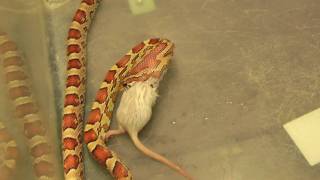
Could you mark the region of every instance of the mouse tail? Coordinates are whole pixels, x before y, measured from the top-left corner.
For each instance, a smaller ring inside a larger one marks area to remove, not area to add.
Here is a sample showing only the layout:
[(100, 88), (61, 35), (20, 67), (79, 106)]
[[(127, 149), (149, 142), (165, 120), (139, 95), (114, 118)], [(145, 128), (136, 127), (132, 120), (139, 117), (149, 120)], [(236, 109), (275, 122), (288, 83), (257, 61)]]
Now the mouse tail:
[(171, 168), (175, 170), (180, 174), (185, 177), (189, 180), (193, 180), (193, 178), (184, 170), (181, 167), (174, 163), (169, 160), (161, 155), (157, 153), (156, 153), (148, 148), (143, 144), (142, 143), (139, 139), (137, 134), (131, 134), (130, 136), (134, 144), (137, 148), (138, 149), (146, 155), (153, 159), (154, 159), (164, 164), (165, 164)]

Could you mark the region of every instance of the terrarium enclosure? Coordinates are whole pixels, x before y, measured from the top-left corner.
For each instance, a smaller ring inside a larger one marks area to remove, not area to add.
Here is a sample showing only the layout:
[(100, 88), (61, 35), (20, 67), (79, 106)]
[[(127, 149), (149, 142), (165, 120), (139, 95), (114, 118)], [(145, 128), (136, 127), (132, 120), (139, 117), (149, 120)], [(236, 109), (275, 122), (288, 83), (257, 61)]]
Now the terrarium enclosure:
[[(160, 84), (158, 98), (153, 110), (151, 120), (139, 135), (143, 143), (148, 147), (182, 166), (197, 180), (314, 180), (320, 178), (320, 165), (310, 166), (299, 149), (282, 126), (288, 122), (320, 107), (320, 73), (319, 69), (320, 43), (320, 1), (314, 0), (170, 0), (102, 0), (88, 32), (87, 45), (87, 79), (85, 113), (86, 118), (98, 89), (109, 68), (136, 44), (144, 40), (157, 37), (170, 39), (175, 45), (174, 54), (166, 74)], [(69, 26), (81, 0), (0, 0), (0, 51), (1, 55), (0, 82), (0, 176), (8, 175), (9, 179), (37, 179), (37, 173), (54, 173), (55, 179), (63, 179), (63, 168), (61, 150), (61, 125), (66, 73), (66, 44)], [(170, 180), (185, 179), (166, 166), (147, 157), (137, 150), (127, 135), (113, 137), (108, 143), (108, 147), (116, 152), (130, 169), (135, 179)], [(99, 166), (84, 147), (85, 178), (89, 180), (102, 179), (112, 179), (108, 172)], [(39, 170), (34, 166), (37, 155), (48, 152), (52, 155), (51, 165)], [(20, 104), (33, 103), (35, 116), (27, 116), (31, 110), (19, 109)], [(42, 138), (51, 146), (43, 151), (33, 149)], [(14, 45), (5, 43), (9, 38), (17, 47), (17, 55), (6, 51)], [(10, 89), (23, 85), (29, 89), (15, 94)], [(6, 58), (18, 55), (22, 58), (11, 64)], [(9, 74), (19, 70), (26, 74)], [(111, 128), (116, 128), (116, 122), (114, 117)], [(25, 81), (19, 81), (23, 75)], [(22, 94), (29, 98), (21, 98)]]

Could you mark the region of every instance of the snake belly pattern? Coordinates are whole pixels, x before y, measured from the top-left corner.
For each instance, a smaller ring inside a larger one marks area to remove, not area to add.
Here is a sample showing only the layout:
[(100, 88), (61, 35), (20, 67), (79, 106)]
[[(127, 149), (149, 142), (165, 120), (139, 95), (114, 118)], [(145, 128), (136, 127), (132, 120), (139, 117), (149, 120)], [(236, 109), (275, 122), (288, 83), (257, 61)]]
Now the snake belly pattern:
[(55, 168), (52, 155), (51, 147), (53, 146), (49, 145), (47, 133), (43, 123), (44, 123), (39, 113), (39, 109), (35, 100), (31, 92), (30, 82), (29, 82), (25, 67), (24, 66), (23, 59), (18, 51), (15, 43), (11, 41), (7, 34), (3, 32), (0, 32), (0, 54), (2, 58), (3, 62), (5, 80), (7, 84), (8, 93), (9, 97), (13, 104), (15, 112), (17, 118), (23, 121), (24, 131), (24, 136), (26, 137), (30, 153), (32, 158), (33, 168), (34, 173), (38, 180), (42, 180), (46, 179), (46, 180), (55, 178), (55, 174), (54, 170)]
[[(153, 38), (140, 43), (133, 48), (114, 65), (107, 73), (98, 91), (84, 128), (84, 134), (83, 138), (89, 151), (95, 160), (103, 167), (108, 170), (114, 179), (132, 179), (132, 174), (113, 151), (106, 146), (104, 136), (109, 127), (114, 105), (118, 92), (132, 82), (145, 81), (150, 77), (154, 77), (158, 78), (165, 69), (172, 55), (173, 47), (173, 43), (166, 39)], [(66, 84), (64, 106), (62, 124), (62, 141), (64, 172), (65, 179), (84, 179), (84, 171), (82, 147), (83, 118), (85, 98), (86, 54), (86, 39), (90, 24), (98, 6), (101, 0), (82, 0), (74, 16), (68, 33), (67, 44), (67, 63)]]
[(17, 144), (16, 143), (11, 136), (2, 122), (0, 120), (0, 173), (0, 180), (8, 180), (12, 179), (14, 172), (15, 174), (17, 160), (18, 156)]

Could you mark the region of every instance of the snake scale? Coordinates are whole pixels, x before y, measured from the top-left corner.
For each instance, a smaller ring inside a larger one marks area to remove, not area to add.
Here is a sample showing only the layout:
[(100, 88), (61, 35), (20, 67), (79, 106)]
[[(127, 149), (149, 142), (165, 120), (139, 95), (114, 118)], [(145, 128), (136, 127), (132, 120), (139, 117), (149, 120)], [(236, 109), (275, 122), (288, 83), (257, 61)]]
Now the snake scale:
[[(112, 116), (114, 106), (118, 93), (126, 89), (130, 89), (132, 85), (146, 82), (144, 85), (150, 80), (160, 81), (173, 54), (174, 43), (166, 39), (153, 38), (143, 41), (135, 46), (109, 69), (97, 93), (84, 127), (83, 126), (86, 82), (86, 44), (88, 31), (93, 18), (99, 4), (101, 0), (82, 0), (78, 9), (77, 9), (68, 32), (67, 43), (67, 60), (66, 83), (62, 124), (62, 143), (63, 155), (64, 175), (65, 179), (84, 179), (84, 171), (82, 145), (82, 138), (92, 156), (103, 168), (107, 169), (114, 179), (128, 180), (132, 178), (132, 174), (126, 166), (118, 157), (116, 153), (109, 149), (106, 145), (109, 135), (116, 135), (127, 131), (130, 136), (129, 128), (117, 130), (109, 130), (110, 123)], [(137, 137), (138, 132), (134, 132), (136, 135), (131, 137), (137, 147), (147, 155), (164, 163), (176, 170), (181, 174), (187, 177), (188, 176), (181, 168), (170, 161), (144, 147)], [(148, 116), (152, 115), (149, 112)]]
[[(54, 179), (56, 174), (54, 171), (55, 169), (55, 164), (52, 157), (53, 153), (51, 152), (52, 147), (48, 141), (48, 136), (44, 124), (44, 122), (40, 114), (39, 109), (31, 91), (30, 82), (28, 75), (24, 66), (24, 61), (17, 48), (17, 45), (12, 41), (6, 33), (0, 31), (0, 53), (4, 71), (5, 81), (7, 85), (8, 95), (14, 107), (14, 111), (17, 118), (23, 122), (24, 129), (23, 130), (25, 138), (26, 138), (32, 160), (33, 168), (34, 173), (37, 179), (42, 180), (46, 179), (47, 180)], [(4, 130), (1, 125), (2, 130)]]

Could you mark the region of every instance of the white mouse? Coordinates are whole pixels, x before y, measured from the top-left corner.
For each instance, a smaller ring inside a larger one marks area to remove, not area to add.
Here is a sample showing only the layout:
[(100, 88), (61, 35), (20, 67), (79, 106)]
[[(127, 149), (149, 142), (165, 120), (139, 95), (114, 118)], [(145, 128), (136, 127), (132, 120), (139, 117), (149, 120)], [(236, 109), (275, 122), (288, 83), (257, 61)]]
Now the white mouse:
[(116, 113), (116, 118), (118, 123), (119, 129), (117, 130), (109, 130), (106, 134), (106, 139), (113, 135), (122, 134), (126, 132), (128, 133), (136, 147), (142, 152), (146, 155), (165, 164), (179, 173), (188, 179), (193, 179), (188, 173), (179, 166), (169, 160), (161, 155), (151, 150), (144, 145), (139, 139), (138, 134), (149, 121), (151, 117), (152, 113), (152, 107), (155, 103), (158, 95), (157, 90), (159, 83), (160, 79), (150, 77), (147, 81), (136, 82), (130, 85), (131, 87), (127, 89), (123, 92), (119, 106)]

